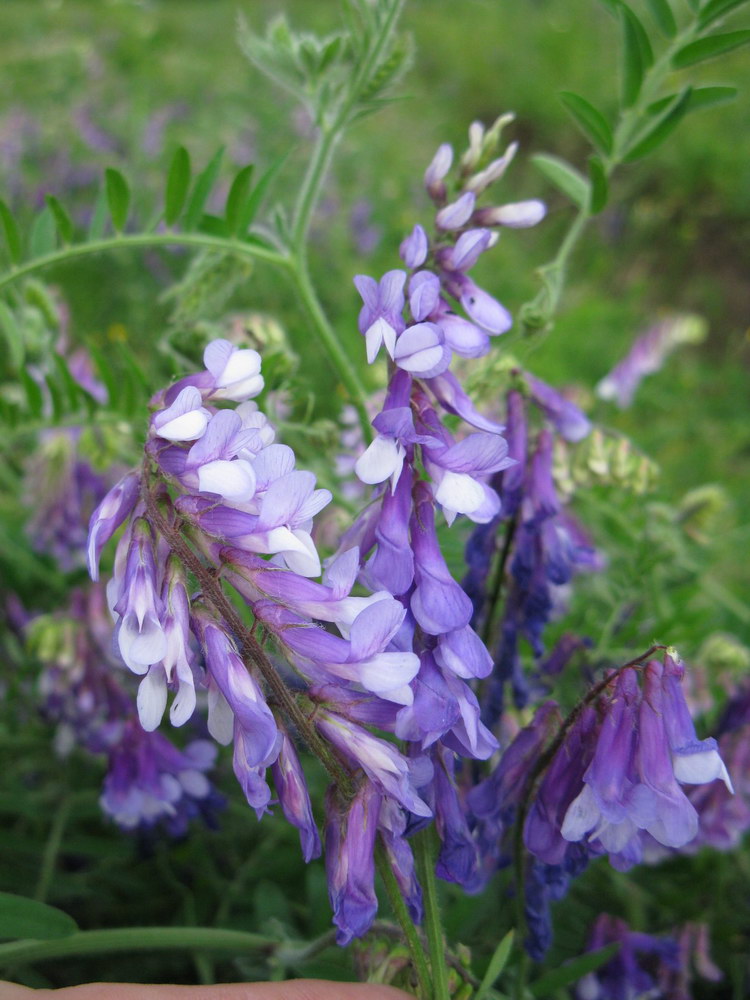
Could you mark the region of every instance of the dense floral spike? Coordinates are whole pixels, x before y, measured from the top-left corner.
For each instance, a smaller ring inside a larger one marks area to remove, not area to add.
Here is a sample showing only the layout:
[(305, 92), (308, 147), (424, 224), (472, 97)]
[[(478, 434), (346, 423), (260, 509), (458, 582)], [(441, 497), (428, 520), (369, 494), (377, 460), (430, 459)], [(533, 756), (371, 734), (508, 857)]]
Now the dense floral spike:
[(704, 321), (693, 315), (677, 315), (662, 320), (651, 327), (637, 338), (625, 358), (617, 364), (613, 370), (597, 384), (596, 393), (601, 399), (614, 401), (622, 410), (630, 405), (643, 378), (660, 370), (669, 355), (680, 345), (700, 342), (705, 336), (706, 327)]
[[(116, 668), (107, 638), (106, 609), (102, 587), (96, 586), (87, 591), (74, 591), (69, 621), (61, 623), (63, 636), (70, 636), (71, 649), (54, 644), (41, 656), (46, 664), (40, 680), (44, 714), (58, 725), (56, 743), (59, 752), (66, 752), (75, 745), (107, 757), (108, 768), (100, 801), (103, 811), (125, 831), (145, 831), (158, 826), (174, 837), (184, 835), (191, 820), (198, 817), (213, 823), (213, 814), (224, 804), (207, 777), (216, 757), (215, 747), (207, 740), (192, 740), (180, 751), (164, 735), (146, 731), (139, 725), (132, 698), (116, 677)], [(50, 623), (48, 635), (54, 635), (57, 623)]]

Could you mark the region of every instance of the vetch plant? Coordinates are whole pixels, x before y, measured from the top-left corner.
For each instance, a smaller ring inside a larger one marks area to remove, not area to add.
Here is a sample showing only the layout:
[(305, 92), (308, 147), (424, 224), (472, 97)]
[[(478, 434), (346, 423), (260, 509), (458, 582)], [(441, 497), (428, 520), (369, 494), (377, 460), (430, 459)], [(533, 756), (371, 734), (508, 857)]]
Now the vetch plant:
[[(562, 102), (595, 148), (585, 176), (559, 158), (537, 155), (534, 163), (575, 205), (576, 215), (553, 260), (539, 270), (543, 289), (514, 319), (500, 278), (478, 282), (471, 273), (501, 259), (505, 243), (546, 220), (545, 201), (506, 195), (519, 142), (504, 142), (515, 116), (470, 125), (466, 151), (441, 143), (422, 178), (435, 213), (404, 232), (384, 275), (349, 274), (358, 302), (359, 358), (346, 348), (316, 289), (309, 231), (334, 154), (350, 126), (382, 105), (407, 64), (409, 48), (397, 34), (399, 0), (348, 0), (344, 28), (324, 38), (293, 32), (281, 17), (262, 38), (241, 26), (241, 47), (255, 66), (294, 95), (314, 126), (314, 146), (294, 198), (260, 214), (283, 162), (275, 163), (255, 185), (248, 165), (230, 183), (222, 217), (204, 210), (221, 168), (218, 155), (193, 181), (189, 154), (178, 148), (169, 167), (160, 217), (150, 230), (130, 230), (130, 187), (119, 171), (107, 170), (104, 188), (110, 223), (80, 237), (60, 201), (50, 196), (26, 243), (6, 203), (0, 203), (9, 267), (0, 278), (0, 316), (17, 389), (0, 397), (0, 413), (12, 433), (41, 435), (25, 483), (35, 484), (28, 571), (44, 577), (43, 557), (57, 563), (59, 609), (41, 614), (16, 598), (6, 601), (15, 651), (24, 643), (39, 665), (39, 712), (56, 726), (56, 752), (67, 758), (79, 747), (106, 764), (99, 804), (108, 819), (157, 853), (168, 837), (187, 843), (231, 812), (219, 790), (224, 746), (244, 798), (264, 827), (290, 823), (306, 864), (322, 856), (334, 929), (311, 942), (294, 941), (274, 924), (267, 935), (209, 926), (73, 930), (45, 941), (43, 903), (66, 819), (55, 826), (37, 899), (12, 903), (43, 929), (36, 938), (0, 945), (2, 965), (129, 947), (180, 947), (262, 955), (276, 973), (297, 971), (332, 943), (354, 945), (362, 978), (395, 983), (425, 1000), (557, 996), (574, 983), (577, 997), (690, 997), (691, 961), (704, 978), (717, 979), (700, 913), (659, 938), (603, 912), (568, 964), (530, 974), (553, 946), (552, 902), (565, 906), (586, 869), (607, 863), (616, 875), (706, 846), (734, 848), (750, 825), (746, 683), (736, 684), (711, 736), (699, 738), (693, 719), (697, 683), (666, 635), (629, 645), (627, 628), (644, 610), (640, 596), (616, 606), (608, 620), (586, 623), (577, 608), (579, 586), (617, 589), (606, 540), (586, 518), (586, 498), (608, 483), (619, 497), (648, 490), (653, 466), (626, 438), (596, 423), (586, 396), (536, 376), (527, 346), (554, 325), (573, 253), (588, 221), (605, 208), (614, 171), (651, 153), (688, 113), (732, 97), (732, 87), (672, 87), (671, 74), (745, 43), (750, 31), (716, 31), (740, 2), (692, 0), (679, 14), (667, 0), (647, 3), (663, 45), (624, 0), (606, 0), (621, 29), (622, 93), (612, 122), (585, 98), (566, 92)], [(264, 262), (282, 274), (330, 366), (357, 418), (342, 412), (325, 449), (295, 412), (294, 380), (284, 381), (284, 333), (271, 349), (236, 326), (181, 344), (173, 331), (160, 341), (178, 376), (155, 384), (128, 347), (120, 351), (121, 382), (102, 351), (72, 353), (60, 332), (60, 303), (31, 275), (55, 264), (124, 247), (190, 247), (201, 255), (180, 286), (193, 295), (208, 275), (224, 304), (238, 278), (216, 261)], [(597, 387), (599, 397), (628, 407), (642, 377), (657, 370), (673, 347), (702, 337), (701, 320), (679, 315), (653, 326)], [(500, 898), (505, 922), (480, 960), (445, 932), (452, 903), (489, 890)], [(691, 511), (662, 514), (660, 544), (683, 573), (699, 571), (681, 555)], [(31, 309), (38, 320), (37, 344), (22, 336)], [(385, 391), (368, 392), (375, 371)]]

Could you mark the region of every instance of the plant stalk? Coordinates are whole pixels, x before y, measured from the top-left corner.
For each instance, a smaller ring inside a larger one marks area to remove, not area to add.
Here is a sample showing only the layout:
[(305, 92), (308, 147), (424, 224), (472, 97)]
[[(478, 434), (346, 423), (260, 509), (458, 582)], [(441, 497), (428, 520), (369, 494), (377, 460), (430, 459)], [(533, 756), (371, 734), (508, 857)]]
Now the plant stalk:
[(433, 1000), (450, 1000), (446, 959), (446, 946), (442, 926), (435, 868), (435, 850), (436, 832), (433, 825), (413, 837), (413, 845), (419, 878), (422, 886), (425, 915), (425, 927), (429, 950), (433, 987)]

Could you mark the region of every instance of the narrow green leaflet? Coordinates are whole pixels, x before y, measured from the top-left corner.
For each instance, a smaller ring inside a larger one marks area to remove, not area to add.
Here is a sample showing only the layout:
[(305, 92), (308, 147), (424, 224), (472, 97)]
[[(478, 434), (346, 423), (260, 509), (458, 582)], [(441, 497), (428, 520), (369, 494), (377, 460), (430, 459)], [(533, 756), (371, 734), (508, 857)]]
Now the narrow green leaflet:
[(582, 131), (599, 150), (607, 155), (611, 153), (613, 145), (613, 134), (609, 124), (600, 111), (583, 98), (572, 92), (562, 91), (559, 96), (562, 102)]
[(50, 208), (46, 206), (37, 216), (32, 224), (29, 242), (31, 257), (36, 258), (47, 255), (56, 249), (56, 227), (55, 218)]
[(66, 937), (76, 932), (79, 928), (71, 916), (56, 908), (29, 898), (7, 893), (0, 893), (0, 937), (13, 940), (31, 938), (41, 940)]
[(741, 6), (748, 2), (748, 0), (709, 0), (702, 9), (698, 21), (698, 26), (700, 30), (704, 30), (718, 20), (726, 16)]
[(677, 32), (677, 25), (670, 5), (668, 0), (647, 0), (647, 5), (654, 20), (662, 33), (669, 38), (674, 37)]
[(45, 200), (53, 216), (57, 230), (63, 243), (68, 244), (72, 243), (74, 232), (72, 222), (67, 212), (57, 198), (50, 194), (46, 194)]
[(661, 113), (654, 118), (644, 131), (639, 134), (632, 145), (623, 158), (623, 163), (631, 162), (648, 154), (664, 141), (669, 134), (675, 129), (688, 110), (692, 91), (691, 87), (687, 86)]
[(129, 188), (125, 177), (118, 171), (113, 168), (107, 168), (105, 172), (105, 185), (107, 201), (114, 228), (118, 232), (122, 231), (126, 223), (130, 198)]
[(622, 63), (622, 102), (624, 107), (630, 107), (638, 97), (645, 73), (653, 61), (653, 55), (647, 34), (640, 21), (626, 4), (619, 4), (623, 38)]
[(0, 326), (6, 342), (11, 365), (14, 370), (20, 370), (24, 364), (25, 352), (23, 333), (12, 311), (4, 301), (0, 300)]
[(597, 156), (590, 156), (588, 163), (590, 187), (591, 185), (589, 210), (592, 215), (598, 214), (605, 207), (608, 197), (608, 183), (606, 173), (601, 159)]
[(106, 186), (102, 185), (95, 202), (88, 231), (88, 238), (92, 241), (100, 239), (104, 234), (107, 221), (107, 197), (105, 187)]
[(185, 203), (190, 183), (191, 171), (190, 158), (186, 149), (181, 146), (176, 151), (171, 162), (167, 178), (165, 194), (165, 220), (168, 225), (173, 225), (179, 217)]
[(285, 153), (274, 162), (264, 173), (250, 194), (241, 218), (241, 232), (245, 232), (254, 219), (272, 181), (286, 161), (288, 154)]
[(750, 30), (746, 29), (717, 35), (708, 36), (691, 43), (678, 51), (673, 58), (672, 64), (675, 69), (682, 69), (708, 59), (714, 58), (745, 44), (750, 41)]
[(510, 955), (514, 938), (514, 931), (510, 930), (501, 940), (497, 946), (480, 985), (473, 996), (473, 1000), (482, 1000), (489, 995), (492, 988), (504, 969)]
[(239, 171), (232, 182), (227, 198), (225, 212), (225, 217), (228, 234), (233, 236), (242, 234), (241, 223), (249, 199), (254, 165), (248, 164)]
[(563, 159), (545, 154), (537, 154), (531, 158), (531, 162), (546, 178), (551, 183), (566, 195), (578, 206), (582, 208), (586, 206), (589, 200), (589, 183), (583, 175)]
[[(738, 88), (730, 86), (707, 86), (709, 87), (694, 88), (691, 93), (686, 112), (691, 112), (731, 101), (737, 96)], [(648, 107), (649, 114), (655, 115), (674, 102), (678, 95), (672, 94), (655, 102)]]
[(209, 163), (198, 176), (189, 199), (184, 221), (185, 229), (189, 231), (197, 226), (202, 216), (205, 203), (218, 176), (224, 152), (223, 146), (214, 155)]
[(26, 395), (28, 408), (30, 415), (36, 418), (42, 416), (43, 404), (43, 397), (41, 389), (35, 380), (26, 372), (25, 368), (19, 369), (19, 379), (24, 389)]
[(621, 944), (617, 942), (583, 955), (566, 963), (544, 975), (529, 986), (529, 993), (535, 998), (547, 998), (553, 995), (555, 991), (575, 982), (604, 964), (612, 958), (619, 950)]
[(65, 395), (62, 386), (50, 375), (45, 375), (45, 382), (49, 399), (52, 405), (52, 418), (55, 423), (59, 421), (69, 414), (70, 410), (66, 403)]
[(13, 264), (17, 264), (21, 262), (22, 256), (22, 245), (19, 230), (16, 222), (10, 210), (4, 201), (0, 200), (0, 220), (2, 224), (9, 255)]

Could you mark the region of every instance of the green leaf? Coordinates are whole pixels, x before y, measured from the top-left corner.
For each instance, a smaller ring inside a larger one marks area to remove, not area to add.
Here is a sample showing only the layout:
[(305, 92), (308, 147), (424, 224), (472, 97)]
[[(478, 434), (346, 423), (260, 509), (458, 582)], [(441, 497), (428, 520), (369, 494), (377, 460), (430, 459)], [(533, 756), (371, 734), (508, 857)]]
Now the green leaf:
[(43, 408), (43, 397), (42, 392), (38, 384), (28, 373), (24, 368), (19, 369), (19, 379), (24, 389), (26, 396), (28, 409), (31, 415), (36, 418), (41, 416)]
[(602, 160), (597, 156), (591, 156), (588, 161), (590, 188), (591, 188), (589, 210), (592, 215), (598, 214), (605, 207), (608, 197), (608, 181)]
[(8, 348), (8, 353), (13, 370), (19, 370), (23, 367), (25, 355), (25, 349), (23, 333), (12, 311), (4, 301), (0, 300), (0, 328), (4, 335)]
[(542, 976), (528, 987), (530, 994), (536, 998), (546, 998), (552, 995), (556, 991), (580, 979), (609, 961), (619, 951), (620, 943), (616, 942), (600, 949), (583, 955), (570, 961)]
[(481, 983), (473, 997), (473, 1000), (483, 1000), (487, 996), (504, 969), (511, 952), (514, 938), (514, 931), (510, 930), (501, 940), (496, 947)]
[(32, 224), (29, 242), (30, 246), (30, 251), (32, 258), (38, 258), (53, 252), (56, 247), (56, 231), (55, 218), (50, 208), (46, 206), (37, 216)]
[(10, 210), (4, 201), (0, 200), (0, 219), (2, 223), (9, 255), (13, 264), (20, 264), (22, 257), (22, 245), (19, 230), (16, 222)]
[(130, 198), (129, 188), (125, 177), (118, 171), (113, 168), (107, 168), (105, 172), (105, 185), (107, 201), (114, 228), (118, 232), (122, 231), (126, 223)]
[(577, 205), (582, 208), (587, 205), (589, 198), (589, 183), (583, 175), (563, 159), (545, 154), (537, 154), (531, 158), (531, 161), (546, 178)]
[(225, 219), (211, 214), (203, 214), (197, 227), (199, 231), (208, 235), (220, 237), (225, 237), (228, 235), (226, 221)]
[(96, 198), (88, 230), (88, 239), (92, 241), (101, 239), (105, 231), (108, 216), (106, 191), (104, 185), (102, 185)]
[(726, 16), (739, 7), (748, 2), (748, 0), (709, 0), (700, 12), (698, 23), (699, 30), (704, 30), (716, 21)]
[(45, 375), (45, 381), (46, 385), (52, 405), (52, 417), (55, 422), (59, 421), (69, 413), (70, 409), (66, 404), (63, 389), (51, 375)]
[(582, 97), (571, 92), (563, 91), (559, 96), (568, 111), (585, 134), (596, 147), (606, 154), (611, 153), (613, 144), (613, 135), (608, 122), (598, 110)]
[(72, 917), (60, 910), (49, 905), (29, 898), (7, 893), (0, 893), (0, 938), (17, 940), (27, 938), (43, 940), (66, 937), (77, 932), (78, 928)]
[(246, 208), (250, 193), (252, 178), (254, 170), (254, 165), (250, 164), (241, 169), (234, 178), (227, 197), (225, 212), (226, 227), (230, 236), (241, 235), (241, 222)]
[(636, 136), (633, 144), (628, 150), (623, 158), (624, 163), (631, 162), (648, 154), (664, 141), (668, 135), (672, 132), (687, 113), (692, 92), (692, 88), (687, 85), (664, 110), (653, 119), (645, 129)]
[[(730, 86), (707, 86), (709, 87), (694, 88), (691, 93), (686, 112), (692, 112), (731, 101), (737, 96), (738, 88)], [(674, 101), (678, 95), (672, 94), (661, 99), (650, 105), (647, 110), (649, 114), (654, 115), (660, 112)]]
[(680, 69), (688, 67), (707, 59), (714, 58), (745, 44), (750, 41), (750, 30), (746, 29), (717, 35), (708, 36), (691, 43), (679, 50), (673, 57), (672, 64), (675, 69)]
[(165, 195), (165, 220), (167, 225), (172, 226), (179, 217), (187, 197), (191, 174), (190, 158), (186, 149), (181, 146), (175, 152), (168, 172)]
[(638, 18), (625, 3), (619, 4), (623, 37), (622, 66), (622, 102), (624, 107), (630, 107), (637, 99), (643, 80), (644, 74), (653, 61), (653, 55), (647, 34)]
[(55, 196), (47, 193), (45, 200), (53, 215), (57, 230), (63, 243), (68, 244), (72, 242), (74, 232), (72, 222), (66, 210)]
[(264, 173), (248, 198), (241, 220), (240, 232), (244, 233), (253, 221), (271, 183), (287, 159), (289, 153), (285, 153), (276, 160)]
[(647, 0), (647, 4), (654, 20), (662, 33), (669, 38), (674, 37), (677, 32), (677, 25), (670, 5), (668, 0)]
[(224, 153), (223, 146), (214, 155), (210, 162), (198, 176), (189, 199), (188, 206), (185, 216), (184, 225), (188, 231), (195, 228), (201, 219), (206, 201), (217, 178)]

